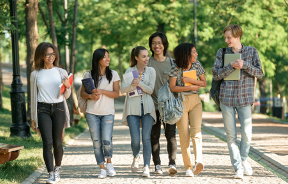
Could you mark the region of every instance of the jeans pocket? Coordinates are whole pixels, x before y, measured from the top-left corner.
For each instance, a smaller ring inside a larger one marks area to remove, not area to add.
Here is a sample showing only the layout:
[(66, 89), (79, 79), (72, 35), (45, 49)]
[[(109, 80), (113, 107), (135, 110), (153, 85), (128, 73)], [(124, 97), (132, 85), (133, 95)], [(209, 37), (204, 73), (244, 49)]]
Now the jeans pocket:
[(37, 108), (37, 114), (41, 113), (42, 112), (47, 112), (47, 109), (43, 106), (41, 106)]

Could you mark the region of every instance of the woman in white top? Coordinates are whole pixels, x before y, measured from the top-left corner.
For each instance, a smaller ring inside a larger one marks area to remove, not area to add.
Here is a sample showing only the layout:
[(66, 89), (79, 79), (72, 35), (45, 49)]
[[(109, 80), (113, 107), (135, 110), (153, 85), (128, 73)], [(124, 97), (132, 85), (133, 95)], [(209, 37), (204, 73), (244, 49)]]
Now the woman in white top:
[[(123, 124), (128, 124), (130, 132), (131, 138), (131, 146), (133, 153), (134, 159), (131, 168), (132, 172), (136, 172), (139, 166), (138, 164), (139, 160), (140, 148), (140, 128), (142, 124), (142, 132), (143, 154), (144, 160), (143, 177), (149, 177), (150, 175), (149, 169), (151, 156), (151, 143), (150, 139), (151, 131), (152, 127), (155, 122), (156, 118), (155, 107), (151, 95), (153, 92), (154, 87), (156, 78), (156, 73), (154, 68), (145, 66), (148, 64), (149, 58), (148, 52), (146, 48), (141, 46), (132, 49), (131, 56), (131, 66), (126, 70), (125, 74), (133, 71), (137, 71), (139, 75), (139, 78), (134, 78), (133, 81), (128, 83), (123, 80), (121, 88), (121, 93), (126, 93), (123, 116), (122, 120)], [(143, 94), (139, 96), (129, 97), (132, 91), (136, 89), (136, 87), (142, 88)]]
[(108, 51), (105, 49), (98, 49), (94, 51), (92, 61), (92, 70), (85, 73), (84, 78), (88, 78), (92, 77), (94, 84), (96, 89), (92, 89), (92, 94), (88, 94), (85, 90), (84, 86), (82, 85), (81, 93), (81, 97), (87, 100), (86, 120), (88, 124), (91, 136), (93, 142), (94, 152), (96, 159), (97, 163), (100, 167), (100, 174), (97, 178), (104, 178), (107, 176), (106, 171), (104, 165), (106, 157), (107, 161), (107, 165), (106, 165), (109, 176), (115, 176), (116, 173), (111, 162), (112, 154), (113, 150), (112, 139), (114, 120), (115, 109), (114, 108), (114, 98), (119, 98), (119, 83), (120, 79), (118, 73), (115, 71), (110, 69), (109, 66), (110, 60)]
[[(38, 128), (40, 131), (43, 143), (43, 157), (49, 174), (49, 178), (45, 183), (55, 183), (60, 180), (60, 168), (63, 155), (62, 140), (62, 134), (65, 122), (67, 123), (65, 127), (69, 127), (69, 119), (67, 119), (67, 114), (69, 117), (69, 112), (67, 107), (66, 100), (70, 95), (71, 91), (69, 82), (67, 79), (67, 74), (66, 70), (56, 67), (59, 60), (59, 56), (58, 49), (53, 44), (44, 42), (37, 46), (35, 53), (34, 66), (34, 70), (31, 74), (30, 83), (31, 81), (31, 117), (32, 121), (31, 126), (35, 132)], [(58, 98), (59, 88), (60, 83), (63, 82), (66, 88), (65, 92)], [(53, 154), (55, 159), (55, 166), (53, 169)], [(52, 146), (54, 150), (52, 154)]]

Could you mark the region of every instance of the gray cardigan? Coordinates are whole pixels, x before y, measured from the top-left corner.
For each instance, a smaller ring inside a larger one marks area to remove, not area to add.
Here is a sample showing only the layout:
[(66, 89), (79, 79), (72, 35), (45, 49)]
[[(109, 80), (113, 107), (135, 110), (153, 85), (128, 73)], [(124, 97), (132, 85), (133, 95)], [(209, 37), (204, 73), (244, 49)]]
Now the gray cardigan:
[[(37, 108), (37, 96), (38, 91), (37, 86), (37, 78), (40, 70), (36, 70), (31, 73), (30, 80), (31, 98), (31, 120), (34, 120), (36, 123), (36, 127), (38, 128)], [(69, 110), (66, 101), (66, 99), (68, 99), (71, 93), (71, 88), (68, 89), (67, 88), (63, 94), (64, 96), (64, 101), (65, 114), (66, 116), (65, 121), (64, 128), (69, 128), (70, 126), (70, 119)], [(61, 68), (57, 67), (55, 68), (58, 69), (58, 70), (62, 79), (65, 79), (65, 76), (68, 76), (67, 71)]]
[[(144, 114), (150, 113), (150, 114), (154, 119), (154, 125), (156, 122), (156, 115), (154, 103), (152, 99), (151, 94), (153, 93), (156, 77), (156, 73), (154, 68), (145, 66), (145, 72), (144, 81), (140, 81), (138, 85), (143, 91), (142, 100), (143, 102)], [(138, 96), (130, 98), (128, 97), (128, 93), (136, 88), (136, 86), (132, 86), (130, 82), (130, 84), (125, 83), (124, 79), (122, 82), (121, 89), (121, 93), (126, 93), (126, 95), (123, 114), (122, 121), (123, 124), (128, 126), (127, 117), (129, 115), (136, 115), (141, 116), (141, 96)], [(138, 69), (136, 66), (127, 69), (125, 73), (128, 73)]]

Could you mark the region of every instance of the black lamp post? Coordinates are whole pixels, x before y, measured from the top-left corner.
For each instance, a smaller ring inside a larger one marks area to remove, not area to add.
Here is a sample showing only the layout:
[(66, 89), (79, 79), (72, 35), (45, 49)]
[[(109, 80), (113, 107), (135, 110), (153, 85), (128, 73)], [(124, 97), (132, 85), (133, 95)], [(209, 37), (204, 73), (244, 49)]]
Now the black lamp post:
[(30, 128), (26, 120), (25, 94), (25, 93), (22, 88), (23, 85), (20, 76), (19, 55), (18, 36), (18, 32), (17, 11), (17, 0), (10, 0), (10, 14), (12, 21), (11, 21), (14, 26), (17, 29), (12, 32), (11, 31), (12, 43), (12, 48), (13, 70), (13, 81), (11, 85), (11, 89), (10, 93), (12, 114), (12, 124), (10, 128), (10, 133), (11, 131), (10, 137), (19, 136), (22, 138), (26, 138), (31, 137)]
[(197, 0), (194, 0), (194, 43), (196, 47), (197, 45)]

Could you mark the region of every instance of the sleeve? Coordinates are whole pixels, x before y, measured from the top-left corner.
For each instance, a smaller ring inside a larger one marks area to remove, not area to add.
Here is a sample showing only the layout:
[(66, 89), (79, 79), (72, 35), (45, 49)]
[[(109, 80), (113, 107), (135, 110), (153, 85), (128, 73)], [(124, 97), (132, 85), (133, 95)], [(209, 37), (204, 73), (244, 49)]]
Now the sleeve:
[(221, 80), (226, 77), (232, 72), (235, 70), (230, 63), (227, 65), (222, 67), (223, 63), (222, 56), (222, 50), (223, 52), (222, 48), (220, 49), (219, 49), (216, 55), (216, 56), (213, 67), (212, 66), (213, 79), (217, 81), (217, 80)]
[(113, 77), (113, 82), (120, 81), (120, 78), (117, 72), (113, 70), (112, 69)]
[(249, 57), (246, 61), (243, 62), (243, 67), (244, 71), (248, 73), (250, 75), (257, 78), (262, 78), (263, 76), (263, 71), (262, 69), (260, 60), (259, 55), (257, 49), (253, 47), (252, 49), (252, 62), (249, 61), (249, 59), (251, 56), (250, 54)]
[(35, 119), (36, 115), (35, 117), (35, 113), (37, 113), (36, 104), (37, 106), (36, 102), (37, 104), (37, 88), (35, 82), (35, 71), (33, 71), (30, 76), (30, 87), (31, 99), (30, 97), (31, 101), (31, 120), (37, 122), (37, 119)]
[[(130, 82), (130, 84), (126, 83), (125, 84), (125, 80), (123, 78), (120, 90), (121, 93), (126, 93), (135, 89), (136, 87), (137, 86), (132, 86)], [(130, 72), (131, 68), (128, 68), (125, 73), (125, 74)]]
[(197, 77), (198, 77), (204, 73), (206, 72), (201, 63), (198, 61), (198, 66), (197, 73)]
[[(64, 93), (63, 94), (64, 98), (67, 99), (69, 98), (71, 94), (71, 90), (72, 86), (68, 89), (66, 88)], [(68, 76), (68, 74), (66, 70), (62, 69), (62, 71), (64, 75), (64, 76)]]
[(175, 63), (174, 66), (173, 64), (169, 73), (169, 76), (175, 78), (179, 77), (178, 76), (178, 73), (179, 69)]
[(144, 92), (150, 95), (152, 94), (154, 89), (156, 78), (156, 72), (154, 68), (150, 67), (148, 68), (152, 71), (149, 72), (149, 83), (147, 85), (141, 81), (140, 81), (138, 85), (143, 91)]

